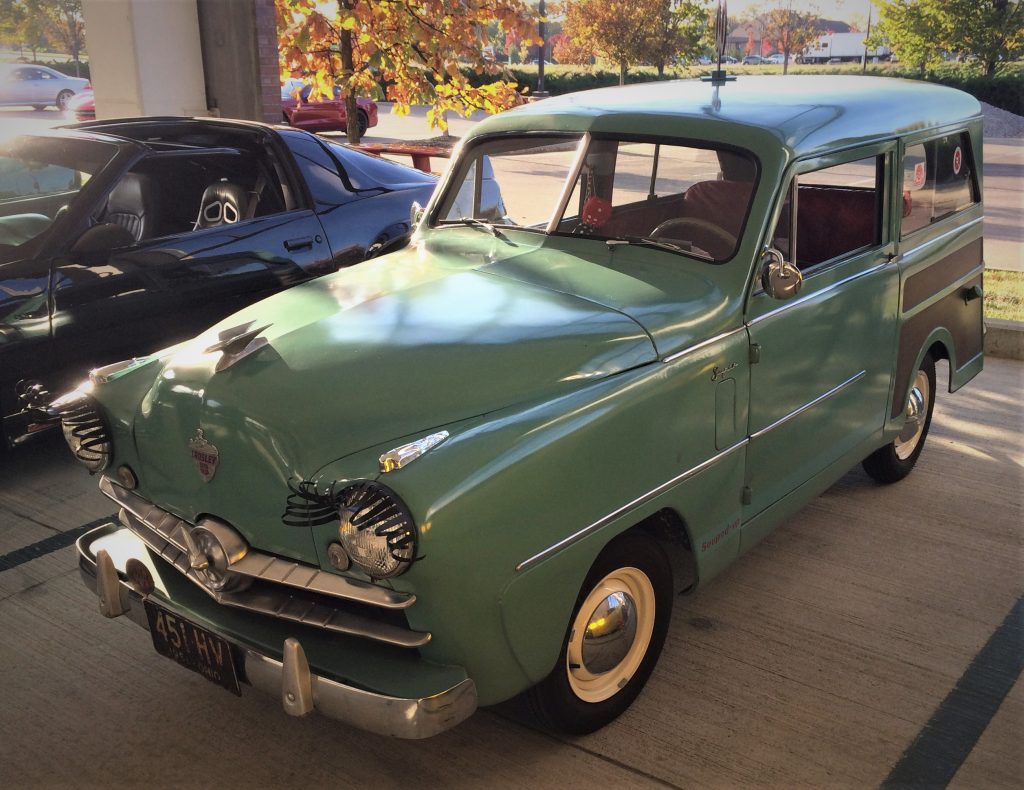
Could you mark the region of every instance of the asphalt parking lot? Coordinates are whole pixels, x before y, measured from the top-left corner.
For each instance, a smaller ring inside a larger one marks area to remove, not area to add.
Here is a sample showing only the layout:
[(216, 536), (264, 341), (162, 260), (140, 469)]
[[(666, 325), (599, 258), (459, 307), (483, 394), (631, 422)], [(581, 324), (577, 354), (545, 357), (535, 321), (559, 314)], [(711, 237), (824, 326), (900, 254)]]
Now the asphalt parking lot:
[(566, 739), (539, 730), (516, 701), (478, 712), (464, 724), (427, 742), (395, 741), (346, 728), (324, 718), (290, 719), (275, 700), (251, 691), (238, 699), (153, 652), (148, 634), (125, 620), (105, 620), (80, 581), (70, 540), (79, 526), (110, 514), (112, 508), (54, 435), (0, 460), (0, 662), (4, 702), (0, 707), (0, 770), (6, 787), (342, 786), (410, 787), (880, 786), (919, 782), (956, 787), (1020, 787), (1024, 777), (1020, 748), (1024, 724), (1024, 693), (1021, 686), (1021, 530), (1024, 493), (1024, 426), (1020, 402), (1024, 363), (990, 358), (982, 375), (955, 396), (940, 394), (928, 445), (911, 477), (883, 488), (855, 469), (707, 587), (677, 601), (665, 652), (644, 694), (624, 716), (594, 736)]

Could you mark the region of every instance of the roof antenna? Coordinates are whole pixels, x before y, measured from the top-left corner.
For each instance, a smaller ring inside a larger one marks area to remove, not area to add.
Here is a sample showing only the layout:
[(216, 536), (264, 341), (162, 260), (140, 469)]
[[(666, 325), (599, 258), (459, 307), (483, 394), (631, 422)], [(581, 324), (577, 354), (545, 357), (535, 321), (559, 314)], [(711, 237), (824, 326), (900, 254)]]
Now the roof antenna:
[(705, 75), (699, 78), (703, 81), (709, 81), (715, 86), (719, 86), (728, 81), (734, 81), (736, 76), (727, 76), (726, 71), (721, 67), (728, 35), (728, 27), (727, 4), (726, 0), (718, 0), (715, 23), (715, 44), (717, 59), (717, 68), (713, 70), (710, 76)]

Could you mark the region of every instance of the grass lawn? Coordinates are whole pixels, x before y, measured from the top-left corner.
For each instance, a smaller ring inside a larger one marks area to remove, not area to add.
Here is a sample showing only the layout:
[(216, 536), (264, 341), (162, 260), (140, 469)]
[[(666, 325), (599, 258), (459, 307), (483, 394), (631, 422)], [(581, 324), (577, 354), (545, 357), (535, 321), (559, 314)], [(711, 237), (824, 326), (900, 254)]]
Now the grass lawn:
[(986, 269), (984, 276), (984, 315), (989, 318), (1024, 321), (1024, 273), (1020, 272)]

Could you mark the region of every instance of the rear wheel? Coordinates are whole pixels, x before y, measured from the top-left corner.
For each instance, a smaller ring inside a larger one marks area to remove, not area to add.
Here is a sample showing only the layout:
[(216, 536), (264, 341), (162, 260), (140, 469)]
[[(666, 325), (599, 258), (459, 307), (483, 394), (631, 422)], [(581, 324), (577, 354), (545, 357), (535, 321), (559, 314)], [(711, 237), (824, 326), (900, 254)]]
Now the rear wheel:
[(936, 385), (935, 364), (931, 356), (927, 354), (916, 373), (904, 408), (905, 424), (903, 429), (894, 441), (877, 450), (865, 459), (862, 464), (866, 472), (877, 481), (884, 483), (894, 483), (906, 477), (913, 468), (923, 449), (930, 426), (934, 406)]
[(364, 111), (360, 110), (357, 115), (358, 130), (360, 141), (364, 137), (369, 127), (369, 123), (367, 114)]
[(56, 97), (56, 103), (58, 110), (63, 111), (66, 109), (68, 102), (74, 94), (71, 90), (61, 90)]
[(653, 539), (641, 533), (630, 533), (615, 540), (602, 551), (589, 573), (578, 598), (556, 666), (547, 678), (526, 693), (536, 717), (549, 727), (570, 734), (586, 734), (606, 725), (626, 710), (643, 688), (662, 649), (672, 608), (672, 575), (668, 557)]
[(39, 111), (45, 110), (46, 109), (46, 105), (38, 104), (34, 104), (36, 105), (32, 105), (34, 110)]

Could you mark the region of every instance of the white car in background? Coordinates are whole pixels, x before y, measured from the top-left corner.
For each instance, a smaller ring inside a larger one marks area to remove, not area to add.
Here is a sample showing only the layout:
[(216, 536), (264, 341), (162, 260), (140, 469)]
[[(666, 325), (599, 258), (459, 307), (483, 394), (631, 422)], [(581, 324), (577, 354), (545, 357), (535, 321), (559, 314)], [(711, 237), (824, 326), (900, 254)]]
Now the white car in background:
[(91, 88), (89, 79), (70, 77), (48, 67), (32, 64), (0, 64), (0, 105), (30, 105), (39, 110), (49, 106), (55, 106), (63, 112), (70, 97)]

